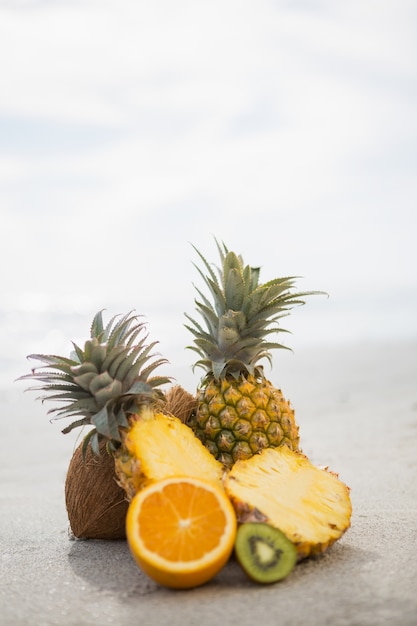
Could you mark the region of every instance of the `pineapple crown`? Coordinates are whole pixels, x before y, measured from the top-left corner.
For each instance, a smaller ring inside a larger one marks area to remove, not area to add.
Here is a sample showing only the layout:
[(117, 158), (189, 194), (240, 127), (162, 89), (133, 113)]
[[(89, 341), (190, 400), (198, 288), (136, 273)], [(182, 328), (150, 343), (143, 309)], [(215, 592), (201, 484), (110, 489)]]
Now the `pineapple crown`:
[(259, 377), (264, 375), (259, 361), (265, 357), (271, 364), (271, 349), (287, 347), (279, 343), (268, 341), (268, 336), (277, 332), (289, 332), (275, 324), (293, 307), (305, 304), (303, 297), (324, 292), (312, 291), (293, 293), (296, 276), (276, 278), (265, 283), (260, 283), (260, 268), (245, 265), (242, 256), (228, 250), (224, 243), (220, 244), (215, 240), (222, 264), (214, 269), (197, 248), (193, 246), (203, 264), (203, 270), (194, 264), (207, 286), (211, 300), (196, 288), (199, 297), (195, 299), (196, 309), (203, 319), (205, 328), (189, 315), (185, 314), (191, 325), (185, 326), (194, 335), (194, 345), (188, 347), (196, 352), (201, 358), (194, 364), (206, 370), (207, 376), (219, 379), (229, 374), (237, 378), (242, 374), (249, 374)]
[(33, 379), (44, 384), (29, 389), (47, 392), (38, 399), (63, 402), (66, 406), (50, 409), (47, 414), (55, 414), (54, 419), (79, 416), (79, 418), (63, 429), (62, 433), (68, 433), (75, 428), (90, 425), (95, 427), (85, 437), (83, 447), (84, 453), (89, 442), (94, 452), (99, 455), (99, 437), (105, 437), (111, 450), (117, 449), (121, 441), (121, 429), (128, 427), (128, 416), (136, 414), (142, 405), (150, 405), (164, 398), (163, 393), (158, 387), (170, 381), (168, 377), (150, 376), (158, 366), (168, 362), (163, 358), (155, 359), (151, 352), (157, 341), (146, 345), (145, 323), (141, 322), (138, 317), (131, 312), (123, 316), (114, 316), (106, 326), (103, 325), (102, 310), (95, 315), (91, 326), (90, 339), (85, 342), (83, 350), (72, 341), (74, 349), (69, 358), (53, 355), (32, 354), (27, 358), (37, 360), (44, 364), (33, 369), (31, 373), (20, 379)]

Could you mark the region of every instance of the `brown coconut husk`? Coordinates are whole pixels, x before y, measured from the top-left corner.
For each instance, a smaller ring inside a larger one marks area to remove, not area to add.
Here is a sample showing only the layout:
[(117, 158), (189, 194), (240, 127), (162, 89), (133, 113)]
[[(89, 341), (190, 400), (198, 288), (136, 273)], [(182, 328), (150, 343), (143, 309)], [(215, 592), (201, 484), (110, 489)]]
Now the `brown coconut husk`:
[(100, 456), (94, 455), (88, 446), (84, 460), (82, 453), (82, 443), (75, 451), (68, 469), (65, 486), (65, 497), (68, 516), (72, 533), (76, 538), (93, 539), (122, 539), (126, 538), (125, 529), (125, 521), (128, 505), (124, 490), (117, 484), (114, 466), (114, 458), (106, 451), (106, 443), (103, 439), (100, 443)]
[(164, 410), (180, 419), (183, 423), (187, 423), (192, 414), (196, 409), (198, 403), (196, 397), (191, 394), (179, 385), (175, 385), (166, 394), (166, 405)]
[[(65, 495), (67, 511), (72, 533), (76, 538), (113, 540), (125, 538), (125, 521), (128, 505), (124, 490), (118, 485), (114, 467), (114, 458), (107, 452), (106, 443), (103, 439), (100, 443), (100, 456), (93, 455), (89, 445), (84, 459), (82, 452), (82, 443), (75, 451), (68, 469), (65, 486)], [(171, 388), (166, 395), (166, 404), (163, 411), (176, 416), (185, 423), (196, 408), (197, 402), (194, 396), (178, 385)]]

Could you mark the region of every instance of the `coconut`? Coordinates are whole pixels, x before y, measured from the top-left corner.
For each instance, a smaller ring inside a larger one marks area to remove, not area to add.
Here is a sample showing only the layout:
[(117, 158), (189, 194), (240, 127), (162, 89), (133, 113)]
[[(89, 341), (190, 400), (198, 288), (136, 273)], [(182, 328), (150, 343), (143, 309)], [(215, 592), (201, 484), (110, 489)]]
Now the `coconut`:
[(187, 424), (192, 414), (196, 409), (198, 403), (196, 397), (192, 395), (179, 385), (175, 385), (166, 393), (166, 404), (164, 411), (173, 415), (180, 419), (183, 423)]
[(100, 443), (100, 456), (95, 456), (89, 446), (83, 459), (82, 444), (75, 450), (68, 469), (65, 486), (65, 497), (68, 516), (72, 533), (76, 538), (93, 539), (125, 539), (125, 521), (128, 505), (124, 490), (117, 484), (114, 468), (114, 458), (106, 451), (106, 443), (103, 439)]
[[(105, 439), (100, 441), (100, 456), (93, 455), (89, 445), (83, 459), (82, 444), (75, 450), (68, 469), (65, 486), (65, 497), (68, 516), (72, 533), (76, 538), (113, 540), (125, 538), (125, 519), (129, 504), (124, 491), (118, 484), (112, 455), (107, 452)], [(163, 411), (176, 416), (186, 424), (197, 403), (195, 397), (178, 385), (171, 388), (166, 395), (166, 404)]]

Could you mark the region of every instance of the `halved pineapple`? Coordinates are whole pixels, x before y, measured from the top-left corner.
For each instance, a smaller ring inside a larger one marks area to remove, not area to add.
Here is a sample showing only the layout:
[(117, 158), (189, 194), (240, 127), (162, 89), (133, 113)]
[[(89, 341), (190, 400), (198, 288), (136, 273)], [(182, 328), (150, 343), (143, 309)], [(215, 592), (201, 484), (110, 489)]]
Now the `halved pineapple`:
[(156, 412), (150, 408), (144, 408), (135, 418), (124, 439), (124, 445), (114, 452), (115, 468), (119, 483), (125, 491), (129, 500), (142, 488), (148, 483), (172, 477), (185, 476), (204, 479), (214, 482), (221, 486), (224, 469), (221, 463), (215, 459), (195, 435), (192, 430), (177, 417), (160, 412)]
[(246, 460), (237, 461), (225, 478), (225, 489), (234, 506), (239, 522), (256, 521), (265, 522), (281, 530), (295, 545), (297, 550), (298, 560), (324, 551), (344, 534), (350, 525), (352, 509), (349, 489), (334, 473), (315, 467), (303, 453), (291, 451), (286, 445), (278, 448), (269, 448)]

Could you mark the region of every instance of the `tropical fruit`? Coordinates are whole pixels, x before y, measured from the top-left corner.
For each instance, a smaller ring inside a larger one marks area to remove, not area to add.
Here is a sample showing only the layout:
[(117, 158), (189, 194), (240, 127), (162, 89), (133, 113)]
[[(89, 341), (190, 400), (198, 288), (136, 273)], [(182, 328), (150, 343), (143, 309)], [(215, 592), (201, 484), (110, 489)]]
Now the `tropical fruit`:
[(239, 526), (235, 543), (235, 554), (240, 564), (249, 577), (256, 582), (263, 583), (272, 583), (282, 580), (291, 572), (297, 561), (297, 552), (294, 545), (280, 530), (262, 522), (247, 522)]
[(125, 539), (125, 522), (128, 506), (128, 502), (124, 491), (117, 482), (114, 466), (114, 457), (106, 451), (106, 442), (103, 438), (100, 442), (100, 456), (94, 454), (90, 446), (83, 454), (81, 443), (76, 449), (70, 461), (65, 482), (65, 499), (71, 530), (71, 537), (110, 540)]
[[(102, 539), (110, 540), (126, 538), (125, 525), (128, 502), (125, 490), (119, 485), (115, 469), (115, 458), (107, 449), (107, 442), (106, 438), (100, 438), (99, 449), (99, 455), (94, 454), (90, 445), (84, 451), (82, 442), (78, 447), (71, 458), (65, 482), (65, 498), (67, 510), (69, 514), (72, 535), (79, 538)], [(179, 385), (175, 385), (166, 392), (166, 404), (163, 411), (168, 415), (174, 414), (184, 422), (195, 407), (195, 398)], [(147, 440), (151, 450), (160, 452), (154, 441)], [(164, 457), (164, 467), (166, 470), (169, 459), (169, 455)], [(186, 456), (181, 461), (186, 470), (190, 471), (185, 462), (188, 457)], [(148, 472), (150, 471), (148, 454)], [(171, 471), (178, 468), (171, 466)], [(196, 447), (200, 450), (201, 443)], [(148, 421), (148, 435), (150, 430)]]
[(194, 337), (194, 345), (188, 346), (200, 356), (194, 366), (203, 368), (205, 374), (198, 393), (198, 407), (189, 420), (189, 424), (207, 448), (229, 469), (238, 459), (246, 459), (266, 447), (288, 446), (292, 451), (299, 448), (299, 430), (295, 421), (294, 410), (281, 391), (266, 378), (260, 361), (266, 359), (271, 362), (271, 349), (285, 347), (268, 339), (275, 332), (286, 332), (276, 324), (293, 306), (304, 304), (303, 297), (317, 292), (293, 293), (294, 277), (277, 278), (262, 284), (260, 280), (260, 268), (246, 265), (241, 257), (216, 242), (220, 256), (221, 266), (214, 269), (197, 249), (203, 268), (197, 268), (205, 283), (207, 295), (198, 290), (195, 302), (202, 324), (187, 314), (190, 324), (186, 325)]
[(220, 484), (224, 473), (222, 467), (195, 436), (191, 429), (174, 416), (144, 408), (141, 413), (139, 419), (133, 420), (131, 427), (125, 435), (123, 449), (119, 449), (116, 454), (116, 472), (130, 499), (140, 489), (148, 483), (170, 477), (187, 476), (204, 479)]
[[(35, 354), (29, 357), (43, 363), (22, 379), (34, 379), (41, 385), (33, 388), (45, 392), (41, 399), (53, 401), (62, 405), (49, 411), (57, 419), (72, 417), (78, 418), (63, 429), (66, 434), (74, 429), (91, 427), (84, 439), (81, 449), (81, 459), (90, 445), (93, 453), (107, 464), (106, 454), (111, 454), (116, 478), (128, 501), (147, 483), (163, 477), (184, 474), (197, 477), (208, 477), (215, 481), (221, 482), (223, 469), (192, 432), (179, 418), (168, 413), (166, 398), (160, 387), (170, 382), (169, 377), (153, 375), (156, 368), (167, 361), (162, 358), (155, 358), (151, 351), (157, 342), (146, 344), (147, 335), (144, 324), (133, 313), (114, 317), (104, 327), (101, 311), (94, 316), (89, 337), (82, 349), (74, 343), (74, 350), (70, 357)], [(89, 472), (75, 472), (78, 465), (74, 461), (67, 476), (66, 486), (72, 497), (67, 499), (68, 513), (72, 530), (77, 537), (78, 529), (92, 527), (88, 519), (80, 523), (78, 516), (89, 508), (94, 516), (103, 497), (102, 490), (92, 489)], [(108, 538), (108, 529), (105, 525), (107, 516), (103, 514), (103, 527), (94, 524), (94, 534), (88, 536)], [(163, 469), (151, 456), (160, 459), (163, 450)], [(149, 442), (150, 450), (145, 450), (141, 443), (142, 439)], [(115, 497), (119, 501), (121, 492), (116, 492)]]
[(343, 535), (350, 525), (352, 509), (349, 488), (333, 473), (315, 466), (304, 454), (290, 450), (286, 445), (278, 448), (269, 448), (246, 460), (237, 461), (225, 478), (225, 489), (235, 509), (238, 522), (264, 522), (280, 530), (296, 547), (298, 560), (324, 551)]
[(222, 487), (214, 482), (188, 477), (172, 477), (151, 483), (136, 494), (129, 506), (126, 522), (126, 533), (131, 552), (141, 569), (151, 578), (161, 585), (173, 588), (189, 588), (199, 586), (207, 582), (221, 570), (228, 560), (234, 547), (237, 523), (233, 508)]

